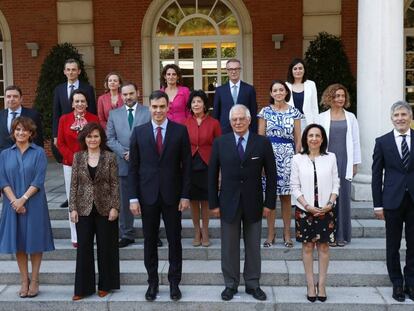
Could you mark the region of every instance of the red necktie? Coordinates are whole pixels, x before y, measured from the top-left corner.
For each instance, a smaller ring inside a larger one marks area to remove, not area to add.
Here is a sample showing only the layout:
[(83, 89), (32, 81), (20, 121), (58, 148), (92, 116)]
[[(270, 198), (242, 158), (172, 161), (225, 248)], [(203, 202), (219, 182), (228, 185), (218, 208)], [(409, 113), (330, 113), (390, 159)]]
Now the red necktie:
[(156, 142), (158, 154), (161, 155), (162, 147), (162, 127), (157, 127)]

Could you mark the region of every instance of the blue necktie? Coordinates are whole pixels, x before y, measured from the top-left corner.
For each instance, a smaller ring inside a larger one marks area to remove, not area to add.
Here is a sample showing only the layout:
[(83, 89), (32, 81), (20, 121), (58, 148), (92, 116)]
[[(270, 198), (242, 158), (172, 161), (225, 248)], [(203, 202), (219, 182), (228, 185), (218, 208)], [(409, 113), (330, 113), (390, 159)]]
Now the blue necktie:
[(10, 125), (9, 134), (11, 131), (11, 130), (13, 122), (16, 118), (18, 113), (16, 112), (11, 112), (12, 116), (12, 117)]
[(406, 170), (408, 168), (409, 156), (409, 152), (410, 154), (406, 140), (406, 135), (400, 135), (402, 138), (401, 146), (402, 158), (403, 165)]
[(244, 149), (242, 143), (244, 139), (242, 136), (240, 138), (239, 136), (237, 147), (240, 159), (241, 160), (243, 160), (244, 154)]
[(234, 105), (237, 104), (237, 96), (238, 98), (237, 89), (237, 85), (233, 85), (232, 90), (232, 96)]

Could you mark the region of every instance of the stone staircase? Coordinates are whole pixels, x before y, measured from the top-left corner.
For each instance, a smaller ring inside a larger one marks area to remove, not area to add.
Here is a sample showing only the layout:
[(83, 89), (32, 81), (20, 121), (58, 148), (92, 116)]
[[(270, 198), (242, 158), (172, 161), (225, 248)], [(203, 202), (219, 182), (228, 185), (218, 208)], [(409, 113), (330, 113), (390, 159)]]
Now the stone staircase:
[[(297, 242), (291, 250), (282, 246), (281, 220), (277, 220), (277, 245), (268, 249), (262, 249), (262, 273), (261, 284), (268, 297), (266, 302), (258, 302), (244, 292), (243, 283), (239, 287), (239, 292), (231, 302), (222, 302), (220, 294), (224, 287), (220, 264), (220, 225), (217, 219), (210, 219), (210, 233), (212, 245), (208, 248), (192, 246), (192, 223), (188, 211), (183, 214), (183, 274), (181, 286), (183, 297), (179, 302), (170, 302), (167, 276), (168, 268), (168, 252), (164, 228), (160, 228), (164, 245), (159, 251), (160, 294), (156, 301), (151, 303), (145, 301), (144, 296), (147, 286), (147, 277), (143, 262), (143, 248), (141, 219), (136, 218), (135, 223), (137, 238), (135, 244), (120, 250), (121, 267), (121, 290), (115, 292), (102, 299), (97, 296), (92, 296), (78, 302), (72, 302), (76, 252), (71, 246), (66, 210), (58, 207), (65, 198), (61, 168), (53, 163), (49, 164), (46, 186), (56, 250), (45, 254), (41, 267), (40, 292), (38, 297), (31, 299), (21, 299), (16, 296), (20, 285), (18, 269), (14, 257), (10, 255), (0, 255), (0, 310), (129, 310), (303, 310), (414, 310), (414, 302), (408, 300), (404, 303), (398, 303), (391, 298), (391, 286), (387, 274), (385, 262), (385, 231), (383, 222), (373, 219), (372, 202), (353, 202), (352, 207), (353, 242), (344, 248), (331, 248), (331, 260), (328, 273), (327, 303), (309, 303), (306, 299), (306, 291), (304, 274), (301, 258), (301, 245)], [(266, 222), (264, 219), (262, 233), (263, 241), (266, 235)], [(401, 259), (405, 259), (405, 243), (402, 243)], [(292, 235), (295, 229), (293, 220), (291, 227)], [(280, 215), (280, 208), (276, 214)]]

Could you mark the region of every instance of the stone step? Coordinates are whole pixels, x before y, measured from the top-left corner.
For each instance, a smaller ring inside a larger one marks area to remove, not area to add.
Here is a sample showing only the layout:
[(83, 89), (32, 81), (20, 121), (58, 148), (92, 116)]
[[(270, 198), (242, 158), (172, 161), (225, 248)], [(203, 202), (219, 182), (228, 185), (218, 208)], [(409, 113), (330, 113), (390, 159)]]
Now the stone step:
[[(50, 217), (53, 220), (63, 220), (68, 218), (68, 211), (64, 208), (60, 208), (61, 203), (66, 200), (66, 195), (63, 193), (47, 193), (48, 200), (48, 204)], [(372, 204), (372, 202), (351, 202), (351, 215), (352, 219), (374, 219)], [(183, 219), (191, 219), (191, 214), (190, 210), (183, 211)], [(281, 210), (279, 204), (276, 209), (277, 218), (281, 217)], [(292, 209), (292, 219), (294, 216), (294, 209)]]
[[(341, 260), (346, 261), (351, 260), (356, 260), (385, 261), (386, 257), (385, 248), (385, 239), (373, 238), (358, 238), (353, 240), (350, 244), (345, 247), (340, 247), (330, 248), (330, 256), (331, 260)], [(183, 251), (183, 260), (220, 260), (221, 256), (220, 239), (211, 239), (211, 247), (192, 247), (192, 239), (182, 239)], [(300, 243), (294, 242), (294, 247), (290, 249), (284, 247), (281, 241), (277, 241), (276, 245), (269, 248), (261, 248), (262, 260), (301, 260), (302, 252)], [(76, 249), (72, 248), (72, 243), (67, 239), (55, 239), (55, 244), (56, 250), (52, 252), (45, 252), (43, 256), (43, 260), (76, 260)], [(135, 243), (125, 248), (120, 248), (120, 260), (144, 260), (143, 239), (138, 239)], [(163, 239), (164, 246), (159, 248), (158, 254), (160, 259), (164, 260), (168, 260), (168, 248), (166, 239)], [(1, 254), (0, 260), (11, 260), (15, 256)], [(401, 245), (401, 258), (405, 258), (405, 242), (403, 241)], [(244, 249), (243, 242), (241, 239), (241, 258), (244, 259)], [(317, 254), (315, 249), (315, 259)]]
[(247, 311), (256, 310), (271, 311), (275, 310), (292, 311), (320, 311), (384, 311), (391, 310), (406, 311), (414, 309), (414, 302), (408, 300), (404, 303), (398, 303), (391, 298), (392, 291), (391, 287), (327, 287), (328, 300), (324, 303), (319, 302), (311, 303), (306, 300), (306, 290), (304, 287), (278, 286), (272, 287), (262, 286), (267, 295), (267, 301), (260, 302), (244, 292), (244, 288), (240, 286), (239, 291), (234, 297), (232, 301), (226, 302), (222, 301), (220, 297), (223, 286), (180, 286), (183, 296), (179, 302), (172, 302), (169, 297), (169, 286), (160, 286), (160, 291), (157, 298), (154, 302), (147, 302), (144, 297), (147, 287), (143, 285), (133, 286), (122, 286), (120, 290), (115, 291), (104, 298), (99, 298), (96, 294), (76, 302), (72, 302), (73, 286), (69, 285), (56, 285), (50, 286), (41, 284), (39, 297), (28, 299), (21, 299), (16, 296), (20, 286), (12, 285), (0, 285), (0, 311), (18, 310), (23, 311), (54, 311), (93, 310), (108, 311), (112, 310), (123, 311), (150, 311), (155, 310), (174, 311), (178, 310), (183, 311), (228, 311), (232, 310)]
[[(391, 286), (387, 273), (385, 262), (381, 261), (354, 261), (332, 260), (329, 265), (327, 285), (332, 286)], [(305, 279), (302, 261), (292, 260), (262, 260), (261, 285), (266, 286), (304, 286)], [(221, 264), (219, 260), (183, 260), (182, 285), (221, 285), (223, 281), (221, 270)], [(43, 284), (69, 285), (74, 283), (75, 261), (50, 261), (46, 260), (42, 262), (40, 281)], [(147, 276), (143, 261), (139, 260), (120, 262), (121, 284), (126, 285), (147, 285)], [(0, 261), (0, 281), (5, 284), (18, 284), (20, 280), (17, 264), (13, 261)], [(159, 264), (160, 284), (168, 285), (168, 261), (160, 260)], [(317, 262), (315, 262), (313, 271), (317, 271)], [(243, 260), (239, 265), (243, 268)], [(243, 277), (241, 276), (241, 284), (243, 284)]]
[(267, 301), (260, 302), (245, 293), (243, 287), (239, 287), (239, 291), (234, 297), (232, 301), (226, 302), (222, 301), (220, 297), (223, 286), (181, 286), (183, 297), (179, 302), (172, 302), (169, 297), (169, 286), (160, 286), (160, 292), (155, 302), (146, 302), (144, 297), (147, 286), (122, 286), (120, 290), (115, 291), (104, 298), (99, 298), (96, 294), (76, 302), (72, 302), (73, 286), (59, 285), (55, 286), (41, 285), (41, 291), (38, 297), (31, 299), (20, 299), (16, 296), (20, 286), (10, 285), (0, 285), (0, 310), (42, 311), (97, 310), (108, 311), (112, 310), (123, 311), (139, 310), (146, 311), (154, 310), (177, 311), (191, 311), (195, 310), (206, 311), (224, 311), (237, 310), (244, 311), (259, 310), (268, 311), (279, 310), (300, 311), (304, 310), (339, 311), (380, 311), (393, 310), (404, 311), (413, 310), (414, 304), (410, 299), (403, 303), (397, 303), (391, 298), (392, 290), (388, 287), (327, 287), (328, 300), (324, 303), (318, 302), (312, 304), (306, 300), (305, 287), (270, 287), (264, 286), (263, 290), (267, 293)]
[[(352, 222), (352, 238), (385, 238), (385, 224), (383, 220), (367, 219), (354, 219)], [(53, 220), (52, 223), (53, 234), (55, 239), (65, 239), (70, 238), (69, 224), (69, 220)], [(182, 234), (183, 238), (192, 238), (194, 233), (193, 225), (191, 219), (182, 219)], [(220, 238), (220, 219), (210, 219), (209, 226), (209, 233), (211, 238)], [(142, 226), (141, 219), (135, 219), (134, 224), (137, 238), (142, 238)], [(281, 219), (276, 219), (276, 235), (278, 238), (282, 237), (282, 228), (283, 224)], [(267, 223), (265, 219), (262, 222), (262, 237), (267, 238)], [(294, 219), (291, 222), (291, 234), (293, 238), (295, 236)], [(160, 234), (162, 238), (165, 238), (165, 232), (162, 220), (161, 225)]]

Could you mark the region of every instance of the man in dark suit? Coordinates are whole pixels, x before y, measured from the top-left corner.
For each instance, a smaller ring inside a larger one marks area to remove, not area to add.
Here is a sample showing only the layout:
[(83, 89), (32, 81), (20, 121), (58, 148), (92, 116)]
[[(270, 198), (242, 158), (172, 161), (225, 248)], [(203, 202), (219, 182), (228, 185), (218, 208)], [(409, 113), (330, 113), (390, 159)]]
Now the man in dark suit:
[(22, 104), (23, 98), (21, 89), (17, 86), (11, 85), (5, 88), (5, 99), (6, 109), (0, 110), (0, 151), (1, 151), (12, 146), (14, 143), (10, 136), (11, 125), (13, 120), (17, 117), (22, 116), (28, 117), (32, 119), (35, 123), (37, 128), (37, 134), (33, 141), (39, 146), (44, 147), (43, 139), (42, 124), (41, 116), (36, 110), (23, 107)]
[(94, 88), (87, 83), (77, 79), (81, 73), (80, 65), (78, 61), (74, 59), (69, 59), (65, 61), (64, 69), (64, 73), (67, 78), (67, 82), (61, 84), (56, 87), (54, 91), (53, 108), (52, 129), (52, 133), (54, 141), (54, 145), (56, 145), (57, 139), (57, 134), (60, 116), (64, 114), (68, 113), (72, 111), (72, 103), (69, 102), (70, 95), (74, 90), (79, 89), (83, 90), (87, 95), (87, 99), (88, 105), (87, 110), (93, 114), (97, 114), (95, 95)]
[(128, 187), (128, 172), (129, 152), (130, 138), (133, 128), (149, 122), (151, 117), (147, 106), (144, 106), (138, 103), (138, 91), (136, 85), (131, 82), (127, 82), (122, 85), (121, 92), (124, 103), (124, 106), (110, 111), (106, 130), (108, 139), (107, 144), (110, 149), (117, 155), (118, 171), (120, 182), (121, 204), (119, 226), (120, 224), (120, 234), (119, 247), (122, 248), (134, 243), (135, 232), (133, 226), (134, 218), (129, 208)]
[[(249, 111), (244, 105), (234, 105), (230, 111), (230, 121), (233, 131), (218, 138), (214, 141), (211, 158), (209, 164), (209, 206), (213, 215), (221, 218), (221, 262), (225, 285), (225, 288), (221, 295), (223, 300), (231, 300), (238, 289), (240, 270), (240, 228), (242, 222), (245, 251), (244, 279), (247, 293), (259, 300), (266, 300), (266, 294), (261, 290), (259, 282), (261, 271), (260, 240), (261, 234), (262, 215), (268, 217), (271, 209), (275, 209), (276, 189), (276, 169), (274, 157), (270, 142), (266, 137), (258, 135), (248, 130), (251, 118)], [(262, 170), (266, 177), (265, 199), (263, 203)], [(221, 171), (221, 185), (219, 185), (219, 175)]]
[(252, 117), (251, 122), (249, 127), (251, 132), (257, 133), (257, 119), (256, 117), (257, 111), (256, 92), (253, 86), (240, 80), (241, 64), (240, 60), (236, 59), (229, 59), (226, 64), (226, 68), (229, 78), (229, 82), (217, 88), (214, 97), (214, 104), (212, 116), (220, 121), (222, 132), (223, 134), (232, 132), (232, 128), (229, 121), (229, 112), (232, 106), (239, 104), (245, 105), (249, 110)]
[[(372, 191), (375, 215), (379, 219), (385, 219), (386, 235), (386, 260), (388, 273), (393, 286), (393, 298), (400, 302), (405, 300), (404, 290), (410, 299), (414, 301), (414, 157), (412, 153), (414, 149), (414, 132), (410, 127), (412, 119), (412, 109), (406, 102), (398, 101), (391, 106), (391, 120), (394, 126), (392, 131), (376, 139), (373, 156), (372, 173)], [(405, 224), (406, 254), (404, 276), (401, 269), (399, 253), (404, 222)]]
[(163, 91), (154, 91), (150, 96), (150, 105), (151, 121), (140, 126), (134, 128), (131, 136), (129, 156), (129, 173), (128, 173), (130, 205), (131, 212), (135, 215), (142, 215), (144, 238), (144, 262), (147, 270), (149, 287), (144, 297), (149, 301), (155, 300), (158, 292), (158, 263), (157, 242), (161, 214), (165, 225), (169, 249), (169, 267), (168, 278), (170, 285), (170, 296), (172, 300), (180, 300), (181, 292), (178, 286), (181, 280), (182, 268), (181, 219), (181, 212), (189, 206), (189, 199), (191, 168), (191, 152), (189, 139), (186, 127), (168, 120), (167, 117), (169, 98)]

